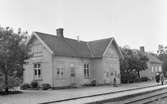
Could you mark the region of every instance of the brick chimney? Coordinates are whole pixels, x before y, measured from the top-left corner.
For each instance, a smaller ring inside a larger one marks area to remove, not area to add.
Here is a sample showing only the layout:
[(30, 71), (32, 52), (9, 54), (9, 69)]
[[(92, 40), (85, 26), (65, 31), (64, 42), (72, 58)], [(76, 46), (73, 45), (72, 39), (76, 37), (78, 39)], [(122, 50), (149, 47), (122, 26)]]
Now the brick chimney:
[(140, 49), (141, 52), (145, 52), (144, 46), (141, 46)]
[(58, 37), (64, 38), (62, 37), (64, 37), (63, 32), (63, 28), (58, 28), (57, 30), (56, 28), (57, 36)]

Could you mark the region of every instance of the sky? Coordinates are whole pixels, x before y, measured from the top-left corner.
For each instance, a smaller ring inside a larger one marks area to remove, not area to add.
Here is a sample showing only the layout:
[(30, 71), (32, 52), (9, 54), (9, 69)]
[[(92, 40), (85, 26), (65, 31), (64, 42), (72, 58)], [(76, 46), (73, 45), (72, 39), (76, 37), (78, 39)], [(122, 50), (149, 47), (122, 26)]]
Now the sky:
[(127, 45), (131, 48), (139, 49), (140, 46), (144, 46), (146, 51), (152, 52), (156, 52), (159, 44), (166, 45), (167, 47), (167, 0), (0, 0), (0, 25), (4, 27), (7, 26), (15, 28), (13, 29), (22, 28), (22, 30), (27, 30), (31, 35), (31, 32), (36, 31), (53, 34), (56, 35), (56, 28), (64, 28), (64, 35), (65, 37), (77, 39), (77, 35), (82, 40), (87, 41), (100, 39), (105, 38), (114, 37), (119, 45), (123, 47), (123, 46)]

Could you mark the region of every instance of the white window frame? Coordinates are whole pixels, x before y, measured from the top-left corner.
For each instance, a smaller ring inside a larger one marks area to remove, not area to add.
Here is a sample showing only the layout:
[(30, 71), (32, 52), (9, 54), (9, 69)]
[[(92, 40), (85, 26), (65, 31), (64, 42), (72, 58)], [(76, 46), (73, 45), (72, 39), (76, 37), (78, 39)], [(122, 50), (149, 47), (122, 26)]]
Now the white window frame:
[(41, 63), (35, 63), (33, 64), (34, 74), (34, 80), (42, 80), (41, 73), (42, 75), (41, 70)]
[(155, 64), (155, 68), (156, 72), (158, 72), (158, 68)]
[(153, 65), (151, 66), (152, 72), (154, 72), (154, 66)]
[(90, 64), (89, 63), (85, 63), (84, 66), (84, 78), (90, 78)]
[(159, 72), (162, 72), (162, 68), (163, 67), (159, 66)]
[(57, 66), (56, 69), (56, 75), (57, 77), (56, 78), (60, 79), (64, 79), (64, 69), (63, 65), (59, 65), (61, 66)]
[(35, 44), (34, 46), (33, 44), (32, 50), (33, 56), (41, 56), (42, 54), (42, 45), (40, 44)]

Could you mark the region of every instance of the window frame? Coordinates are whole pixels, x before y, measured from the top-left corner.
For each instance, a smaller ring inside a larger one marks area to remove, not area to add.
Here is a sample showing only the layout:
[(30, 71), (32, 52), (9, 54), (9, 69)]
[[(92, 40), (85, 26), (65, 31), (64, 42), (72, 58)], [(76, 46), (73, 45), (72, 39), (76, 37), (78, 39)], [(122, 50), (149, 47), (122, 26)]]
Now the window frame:
[(90, 78), (90, 64), (88, 63), (84, 63), (84, 78), (86, 79)]
[(56, 67), (56, 79), (64, 79), (64, 75), (65, 73), (63, 65), (60, 65)]
[(153, 73), (154, 71), (154, 66), (152, 64), (151, 69)]
[(34, 63), (33, 66), (34, 74), (33, 74), (34, 76), (34, 80), (42, 80), (42, 76), (41, 73), (42, 75), (41, 70), (41, 63)]
[(34, 57), (38, 57), (43, 55), (42, 52), (42, 45), (38, 43), (39, 44), (34, 44), (32, 47), (32, 52)]

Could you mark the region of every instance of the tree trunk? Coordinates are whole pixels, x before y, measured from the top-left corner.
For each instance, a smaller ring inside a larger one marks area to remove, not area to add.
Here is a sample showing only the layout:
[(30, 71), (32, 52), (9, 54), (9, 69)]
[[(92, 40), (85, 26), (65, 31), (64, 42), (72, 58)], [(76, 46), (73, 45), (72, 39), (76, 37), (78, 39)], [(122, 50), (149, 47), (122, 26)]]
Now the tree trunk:
[(9, 92), (8, 85), (8, 74), (7, 69), (7, 65), (5, 65), (5, 80), (4, 78), (5, 82), (5, 92), (8, 93)]
[(139, 80), (140, 78), (140, 71), (138, 71), (137, 73)]
[(8, 93), (8, 76), (6, 72), (5, 75), (5, 92)]

